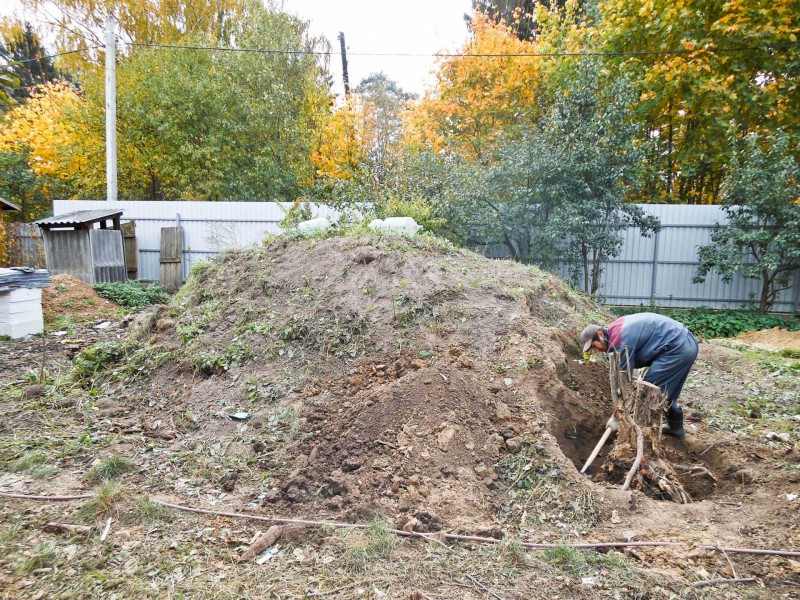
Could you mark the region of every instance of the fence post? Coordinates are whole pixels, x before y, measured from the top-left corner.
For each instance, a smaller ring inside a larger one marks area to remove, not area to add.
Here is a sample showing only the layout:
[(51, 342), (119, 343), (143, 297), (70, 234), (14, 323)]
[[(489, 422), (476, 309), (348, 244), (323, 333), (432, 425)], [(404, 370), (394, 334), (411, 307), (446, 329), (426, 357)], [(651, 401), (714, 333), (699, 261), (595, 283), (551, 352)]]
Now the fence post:
[(651, 306), (655, 305), (655, 299), (657, 280), (658, 266), (659, 240), (660, 232), (656, 232), (654, 235), (654, 247), (652, 263), (651, 289), (650, 292), (650, 304)]

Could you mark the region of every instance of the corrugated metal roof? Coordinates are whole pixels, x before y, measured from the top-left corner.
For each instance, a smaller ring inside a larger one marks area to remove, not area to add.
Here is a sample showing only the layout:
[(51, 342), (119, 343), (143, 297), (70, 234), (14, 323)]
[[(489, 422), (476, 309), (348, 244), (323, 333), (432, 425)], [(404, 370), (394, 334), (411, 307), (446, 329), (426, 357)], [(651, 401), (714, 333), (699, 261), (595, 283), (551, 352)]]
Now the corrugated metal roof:
[(5, 199), (0, 197), (0, 210), (17, 210), (17, 211), (21, 210), (19, 206)]
[(124, 211), (116, 209), (90, 210), (77, 211), (53, 217), (37, 220), (36, 223), (41, 227), (50, 227), (83, 225), (110, 219), (121, 216)]

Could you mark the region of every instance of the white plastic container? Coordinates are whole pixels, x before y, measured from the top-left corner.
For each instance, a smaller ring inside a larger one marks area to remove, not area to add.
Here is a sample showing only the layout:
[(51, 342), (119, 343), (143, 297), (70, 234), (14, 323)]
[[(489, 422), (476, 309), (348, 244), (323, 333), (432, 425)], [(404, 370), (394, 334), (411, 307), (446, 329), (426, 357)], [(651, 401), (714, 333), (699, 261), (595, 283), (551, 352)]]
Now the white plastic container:
[(375, 230), (395, 235), (403, 235), (409, 237), (413, 237), (423, 229), (412, 217), (389, 217), (384, 220), (376, 219), (370, 222), (369, 227)]
[(5, 335), (14, 338), (20, 338), (29, 335), (39, 334), (43, 332), (43, 318), (41, 300), (41, 289), (37, 288), (30, 289), (20, 288), (0, 293), (0, 335)]
[(298, 223), (294, 229), (295, 231), (303, 233), (314, 233), (324, 231), (333, 226), (327, 218), (321, 217), (320, 217)]

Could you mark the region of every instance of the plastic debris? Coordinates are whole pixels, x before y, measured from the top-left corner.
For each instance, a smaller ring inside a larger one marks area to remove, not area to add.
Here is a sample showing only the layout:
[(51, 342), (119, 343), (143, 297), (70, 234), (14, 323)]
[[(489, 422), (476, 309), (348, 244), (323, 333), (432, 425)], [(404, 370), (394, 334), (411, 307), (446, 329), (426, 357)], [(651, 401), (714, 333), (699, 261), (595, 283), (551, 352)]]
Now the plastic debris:
[(312, 233), (324, 231), (333, 226), (327, 218), (319, 217), (317, 218), (301, 222), (296, 225), (295, 230), (302, 233)]
[(265, 563), (273, 558), (278, 552), (278, 547), (270, 547), (265, 550), (256, 560), (256, 564), (261, 565), (265, 564)]
[(412, 217), (390, 217), (383, 220), (377, 219), (370, 222), (369, 227), (372, 229), (396, 235), (404, 235), (409, 237), (413, 237), (423, 229)]
[(252, 417), (252, 413), (243, 411), (240, 411), (229, 415), (229, 418), (236, 421), (247, 421)]

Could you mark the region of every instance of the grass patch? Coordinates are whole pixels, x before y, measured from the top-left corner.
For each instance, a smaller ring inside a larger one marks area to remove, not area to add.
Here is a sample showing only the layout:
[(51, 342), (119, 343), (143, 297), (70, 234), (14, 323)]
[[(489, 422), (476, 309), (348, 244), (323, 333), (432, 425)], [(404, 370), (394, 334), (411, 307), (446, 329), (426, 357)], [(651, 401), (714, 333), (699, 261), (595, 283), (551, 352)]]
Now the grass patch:
[(136, 496), (134, 503), (134, 510), (137, 520), (144, 524), (150, 524), (170, 519), (174, 511), (159, 504), (152, 502), (146, 495)]
[(15, 460), (8, 465), (8, 470), (12, 472), (26, 472), (30, 469), (38, 466), (47, 461), (46, 458), (42, 453), (28, 451), (24, 453), (21, 457)]
[(126, 489), (117, 484), (109, 483), (100, 488), (95, 497), (89, 500), (79, 509), (78, 514), (84, 518), (97, 520), (105, 517), (111, 514), (118, 514), (117, 506), (120, 501), (122, 501), (126, 494)]
[(633, 568), (623, 554), (616, 552), (610, 552), (605, 554), (591, 551), (584, 551), (569, 545), (558, 546), (558, 547), (545, 549), (542, 554), (542, 560), (561, 571), (573, 576), (582, 576), (598, 570), (604, 570), (619, 571), (621, 575), (633, 575)]
[(30, 556), (25, 559), (17, 568), (17, 572), (21, 574), (26, 574), (31, 573), (37, 569), (50, 567), (55, 563), (57, 558), (55, 549), (51, 543), (39, 543), (33, 550)]
[(370, 564), (380, 559), (388, 557), (394, 549), (398, 541), (387, 521), (377, 516), (364, 530), (352, 530), (347, 532), (346, 545), (342, 559), (344, 569), (354, 575), (361, 575), (367, 572)]
[(92, 483), (108, 482), (114, 480), (127, 473), (136, 470), (136, 464), (119, 454), (113, 454), (99, 463), (93, 466), (86, 475), (86, 480)]
[(522, 448), (519, 453), (506, 456), (496, 465), (503, 476), (503, 480), (508, 486), (508, 508), (515, 514), (523, 516), (529, 521), (538, 525), (550, 525), (565, 530), (591, 527), (597, 520), (597, 513), (594, 504), (594, 498), (590, 492), (573, 488), (565, 483), (561, 469), (546, 455), (544, 450), (536, 440), (526, 437), (522, 442)]

